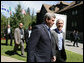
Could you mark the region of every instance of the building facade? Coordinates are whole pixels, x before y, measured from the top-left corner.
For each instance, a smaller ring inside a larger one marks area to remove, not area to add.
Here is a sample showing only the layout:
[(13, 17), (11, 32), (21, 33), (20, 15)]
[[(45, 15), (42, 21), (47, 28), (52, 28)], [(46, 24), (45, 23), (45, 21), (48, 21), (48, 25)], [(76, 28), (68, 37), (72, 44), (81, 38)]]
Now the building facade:
[(67, 3), (63, 1), (60, 1), (59, 3), (55, 5), (51, 5), (43, 4), (41, 9), (40, 12), (37, 13), (37, 24), (39, 24), (43, 22), (43, 18), (45, 14), (45, 13), (49, 12), (54, 13), (67, 15), (67, 25), (66, 30), (67, 34), (66, 32), (66, 38), (69, 39), (70, 39), (70, 32), (73, 32), (75, 28), (76, 29), (79, 31), (80, 41), (81, 42), (83, 42), (83, 1), (74, 1), (70, 3)]

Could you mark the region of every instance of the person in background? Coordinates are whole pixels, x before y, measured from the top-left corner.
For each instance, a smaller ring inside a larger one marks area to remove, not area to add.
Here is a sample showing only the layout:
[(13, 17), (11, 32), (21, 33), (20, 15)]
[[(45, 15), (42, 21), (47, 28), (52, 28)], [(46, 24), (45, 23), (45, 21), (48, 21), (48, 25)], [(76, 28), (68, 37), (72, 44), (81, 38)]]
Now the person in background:
[(29, 26), (29, 38), (30, 38), (32, 30), (32, 26)]
[(78, 46), (79, 48), (78, 43), (79, 39), (80, 40), (78, 32), (78, 30), (76, 30), (74, 34), (74, 39), (75, 37), (73, 45), (74, 47), (76, 43), (77, 48)]
[(74, 37), (75, 29), (74, 31), (70, 33), (70, 38), (71, 42), (74, 41), (75, 38)]
[(27, 51), (28, 44), (29, 40), (32, 30), (32, 26), (29, 26), (27, 30), (25, 30), (25, 36), (26, 46), (25, 50)]
[(65, 34), (62, 30), (64, 23), (65, 22), (61, 19), (58, 19), (56, 23), (57, 28), (51, 31), (52, 36), (53, 40), (52, 43), (53, 41), (53, 46), (54, 52), (56, 56), (56, 62), (65, 62), (66, 60), (66, 54), (64, 45), (65, 39)]
[(24, 52), (24, 29), (21, 27), (23, 27), (23, 23), (19, 23), (19, 27), (15, 29), (14, 34), (14, 38), (15, 42), (14, 51), (16, 53), (18, 49), (19, 45), (21, 49), (21, 56), (24, 57), (25, 57)]
[(12, 46), (12, 29), (8, 23), (6, 30), (5, 31), (6, 45), (8, 45), (8, 39), (10, 39), (10, 46)]

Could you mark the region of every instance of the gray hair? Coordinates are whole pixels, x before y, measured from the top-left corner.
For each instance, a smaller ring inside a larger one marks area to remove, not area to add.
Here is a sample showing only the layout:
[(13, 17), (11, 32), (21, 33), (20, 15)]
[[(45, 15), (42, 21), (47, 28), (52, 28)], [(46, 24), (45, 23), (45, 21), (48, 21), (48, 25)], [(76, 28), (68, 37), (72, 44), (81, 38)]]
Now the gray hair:
[(59, 21), (61, 21), (65, 22), (61, 19), (59, 19), (56, 21), (56, 25)]
[(55, 14), (53, 13), (46, 13), (44, 16), (44, 21), (46, 21), (46, 17), (49, 21), (51, 18), (51, 17), (56, 18)]

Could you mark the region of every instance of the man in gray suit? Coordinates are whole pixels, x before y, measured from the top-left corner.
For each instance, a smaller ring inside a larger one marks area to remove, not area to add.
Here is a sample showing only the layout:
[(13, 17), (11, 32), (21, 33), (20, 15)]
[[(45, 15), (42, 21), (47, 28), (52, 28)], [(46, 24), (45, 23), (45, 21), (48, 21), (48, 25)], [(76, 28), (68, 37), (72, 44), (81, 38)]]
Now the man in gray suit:
[(44, 19), (45, 23), (38, 25), (35, 26), (32, 31), (28, 44), (28, 53), (26, 54), (28, 54), (27, 58), (27, 62), (51, 62), (51, 58), (53, 62), (54, 61), (55, 61), (56, 58), (54, 56), (52, 50), (52, 42), (50, 41), (52, 41), (51, 37), (50, 26), (51, 28), (54, 23), (55, 19), (55, 15), (52, 13), (46, 13), (44, 17)]
[(54, 52), (56, 56), (56, 62), (65, 62), (66, 60), (66, 54), (64, 46), (65, 35), (63, 31), (62, 30), (64, 22), (62, 19), (58, 19), (56, 23), (57, 28), (51, 31), (53, 39), (52, 43), (53, 41), (53, 46)]
[(24, 56), (24, 30), (22, 29), (23, 25), (24, 24), (20, 23), (18, 28), (15, 29), (14, 34), (15, 44), (14, 48), (14, 52), (16, 52), (19, 46), (21, 47), (21, 56), (25, 57)]

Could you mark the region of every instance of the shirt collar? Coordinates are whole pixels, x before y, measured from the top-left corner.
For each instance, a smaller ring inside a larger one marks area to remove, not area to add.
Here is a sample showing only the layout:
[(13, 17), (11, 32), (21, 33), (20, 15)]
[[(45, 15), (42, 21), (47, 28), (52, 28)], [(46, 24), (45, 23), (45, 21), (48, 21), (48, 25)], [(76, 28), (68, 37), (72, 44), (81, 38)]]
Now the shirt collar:
[(45, 27), (49, 30), (51, 29), (45, 24)]
[(55, 31), (60, 34), (61, 32), (62, 34), (62, 29), (60, 32), (57, 27), (55, 30)]
[(8, 29), (10, 29), (9, 27)]

